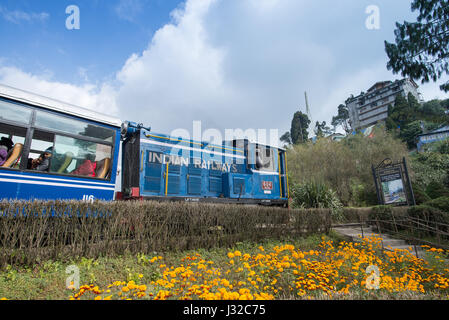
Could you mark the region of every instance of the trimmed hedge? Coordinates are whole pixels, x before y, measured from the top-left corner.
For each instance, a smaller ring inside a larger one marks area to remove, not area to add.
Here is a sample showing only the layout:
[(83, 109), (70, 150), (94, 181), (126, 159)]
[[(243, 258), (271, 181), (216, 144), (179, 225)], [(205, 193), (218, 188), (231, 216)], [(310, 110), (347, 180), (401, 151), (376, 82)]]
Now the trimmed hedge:
[(231, 246), (240, 241), (258, 241), (268, 238), (280, 239), (292, 236), (299, 236), (321, 232), (327, 233), (331, 226), (330, 209), (320, 209), (289, 210), (273, 207), (206, 204), (195, 204), (182, 202), (166, 203), (145, 201), (139, 202), (99, 202), (91, 203), (72, 201), (31, 201), (27, 202), (17, 201), (10, 202), (2, 201), (0, 207), (0, 267), (17, 264), (31, 265), (49, 259), (72, 259), (78, 257), (94, 258), (105, 255), (114, 256), (129, 252), (133, 254), (169, 250), (181, 250), (222, 246)]
[(442, 197), (432, 200), (429, 201), (425, 203), (427, 205), (440, 210), (444, 212), (449, 214), (449, 197)]

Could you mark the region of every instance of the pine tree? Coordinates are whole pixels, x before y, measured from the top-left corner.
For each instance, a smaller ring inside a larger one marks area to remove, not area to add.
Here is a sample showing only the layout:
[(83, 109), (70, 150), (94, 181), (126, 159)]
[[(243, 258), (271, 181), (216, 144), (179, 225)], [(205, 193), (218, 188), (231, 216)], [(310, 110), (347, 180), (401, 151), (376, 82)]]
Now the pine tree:
[(303, 113), (299, 111), (295, 113), (292, 121), (290, 134), (291, 140), (293, 144), (303, 143), (307, 141), (308, 141), (308, 129), (311, 122), (306, 114)]
[[(444, 74), (449, 74), (449, 0), (413, 0), (411, 7), (412, 11), (418, 10), (419, 14), (416, 22), (411, 23), (406, 21), (402, 24), (396, 22), (395, 39), (395, 44), (385, 41), (385, 49), (390, 61), (387, 64), (387, 68), (395, 73), (400, 73), (404, 76), (408, 76), (416, 80), (421, 79), (423, 84), (432, 80), (435, 82)], [(449, 92), (449, 81), (440, 86), (441, 90)]]
[(349, 111), (348, 109), (345, 105), (341, 104), (338, 107), (338, 112), (337, 116), (333, 116), (331, 124), (335, 129), (337, 126), (341, 126), (348, 135), (351, 131), (351, 129), (349, 123), (350, 116), (349, 115)]

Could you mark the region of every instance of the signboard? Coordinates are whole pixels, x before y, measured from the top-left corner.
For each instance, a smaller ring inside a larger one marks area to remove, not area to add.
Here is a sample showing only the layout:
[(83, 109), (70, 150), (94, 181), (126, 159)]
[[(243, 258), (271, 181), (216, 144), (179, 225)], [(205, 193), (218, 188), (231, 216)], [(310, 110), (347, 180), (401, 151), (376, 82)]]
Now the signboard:
[(393, 162), (391, 159), (385, 159), (376, 167), (372, 166), (373, 173), (379, 202), (382, 205), (394, 205), (398, 206), (405, 205), (415, 205), (415, 201), (413, 192), (407, 169), (405, 157), (402, 161)]

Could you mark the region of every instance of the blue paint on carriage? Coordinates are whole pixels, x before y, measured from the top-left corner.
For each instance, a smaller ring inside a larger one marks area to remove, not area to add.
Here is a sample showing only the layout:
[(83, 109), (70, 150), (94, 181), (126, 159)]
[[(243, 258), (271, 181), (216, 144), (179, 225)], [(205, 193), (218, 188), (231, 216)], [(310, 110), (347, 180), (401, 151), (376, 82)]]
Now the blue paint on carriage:
[[(146, 197), (222, 198), (237, 199), (287, 200), (286, 187), (281, 194), (280, 175), (278, 171), (271, 171), (267, 172), (255, 170), (254, 165), (248, 164), (248, 157), (244, 149), (234, 147), (225, 141), (220, 145), (216, 145), (154, 133), (142, 129), (140, 135), (140, 195)], [(274, 157), (274, 168), (281, 166), (281, 172), (285, 172), (283, 164), (278, 162), (280, 158)], [(254, 148), (250, 147), (247, 152), (252, 153)], [(277, 152), (276, 148), (271, 148)]]

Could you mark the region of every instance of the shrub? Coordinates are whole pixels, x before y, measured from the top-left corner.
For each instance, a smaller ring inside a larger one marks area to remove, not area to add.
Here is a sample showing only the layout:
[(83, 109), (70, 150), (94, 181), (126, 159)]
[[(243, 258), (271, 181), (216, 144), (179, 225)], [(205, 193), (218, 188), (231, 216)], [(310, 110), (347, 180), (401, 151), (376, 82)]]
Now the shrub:
[[(430, 229), (438, 228), (439, 231), (449, 232), (449, 213), (445, 212), (435, 206), (440, 204), (432, 201), (422, 205), (409, 208), (408, 213), (410, 217), (414, 218), (418, 218), (422, 226), (425, 226)], [(418, 234), (433, 235), (434, 233), (429, 230), (428, 232), (418, 231)], [(438, 223), (446, 224), (444, 225), (438, 225)]]
[(436, 152), (442, 154), (449, 154), (449, 139), (445, 139), (447, 140), (439, 141), (427, 144), (423, 146), (423, 151), (428, 152)]
[(293, 146), (287, 153), (288, 161), (289, 179), (292, 184), (303, 184), (312, 181), (325, 184), (335, 191), (341, 202), (346, 206), (361, 206), (377, 204), (376, 191), (372, 174), (371, 165), (376, 165), (386, 158), (397, 160), (409, 157), (406, 144), (380, 128), (376, 128), (372, 139), (361, 134), (349, 136), (339, 143), (326, 138), (318, 139), (315, 143), (311, 142)]
[(425, 189), (418, 184), (414, 182), (413, 181), (412, 186), (416, 204), (419, 205), (431, 200), (431, 199), (427, 193), (426, 194)]
[(431, 199), (436, 199), (442, 197), (449, 197), (449, 191), (443, 183), (438, 181), (432, 181), (427, 185), (426, 190), (427, 196), (428, 194)]
[(403, 207), (398, 207), (386, 206), (382, 205), (373, 207), (370, 216), (370, 220), (374, 220), (377, 228), (381, 228), (377, 232), (386, 232), (390, 231), (393, 232), (397, 232), (406, 229), (402, 222), (403, 222), (407, 215), (407, 209)]
[(442, 197), (426, 202), (425, 205), (441, 210), (441, 211), (449, 214), (449, 197)]
[[(442, 184), (448, 183), (449, 175), (448, 176), (449, 168), (449, 154), (442, 154), (435, 152), (427, 152), (425, 153), (418, 153), (414, 154), (411, 158), (410, 166), (414, 173), (413, 181), (422, 186), (428, 186), (430, 183), (435, 181)], [(429, 197), (431, 195), (428, 193)]]
[(331, 209), (332, 215), (332, 219), (335, 221), (340, 221), (342, 218), (342, 210), (343, 206), (336, 194), (333, 190), (329, 188), (323, 183), (310, 182), (308, 183), (293, 185), (291, 195), (292, 193), (292, 206), (295, 208), (326, 208)]

